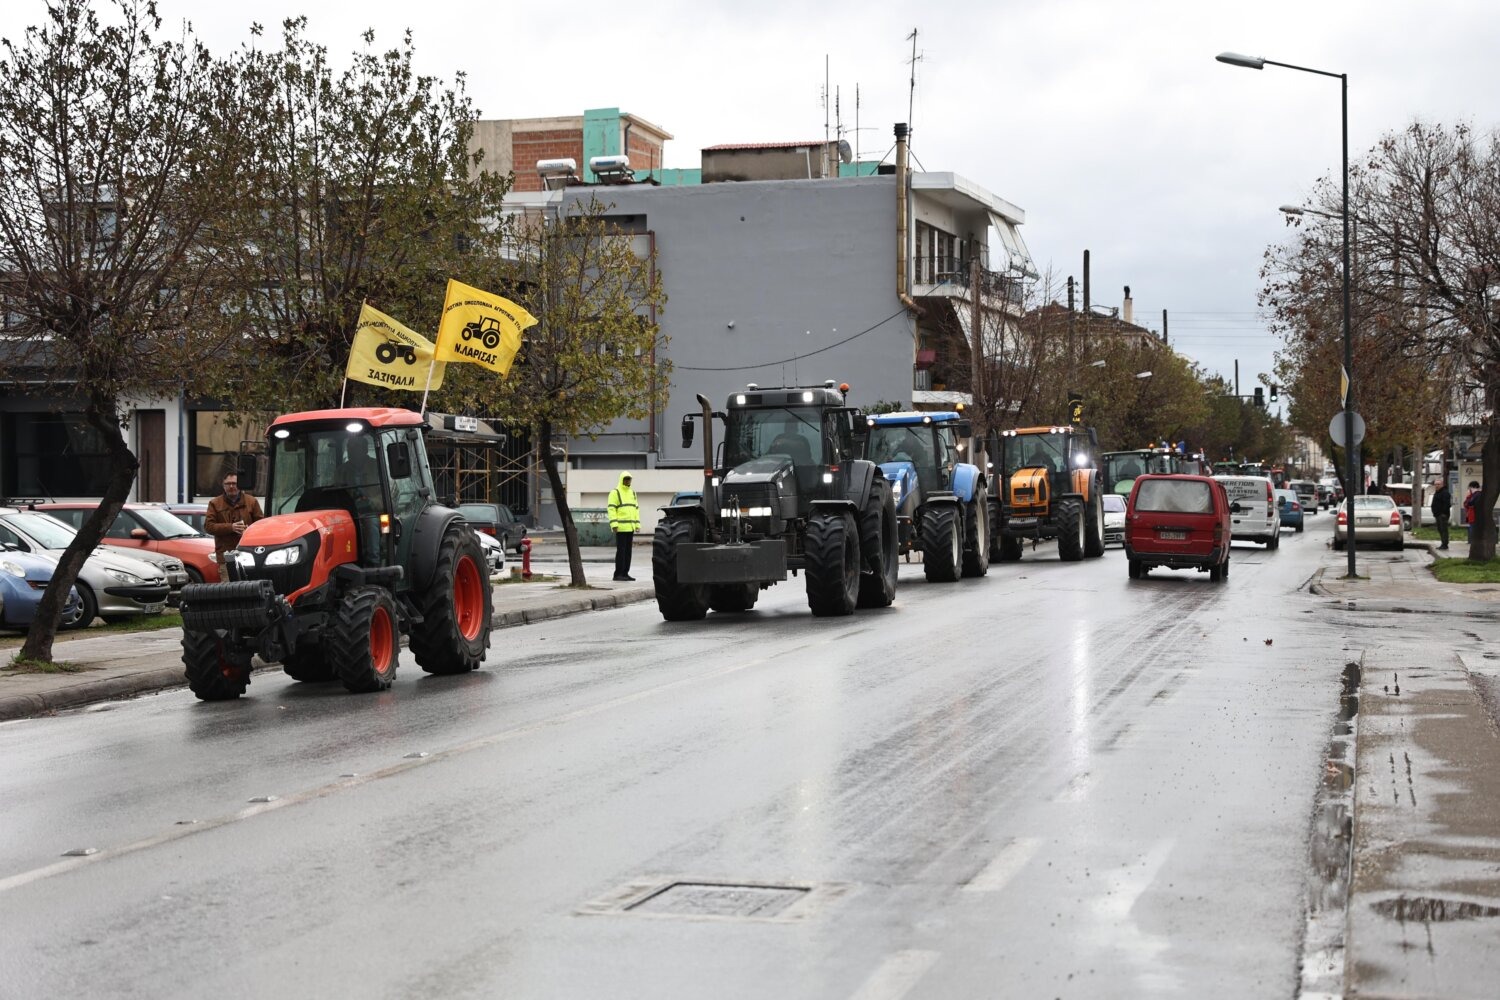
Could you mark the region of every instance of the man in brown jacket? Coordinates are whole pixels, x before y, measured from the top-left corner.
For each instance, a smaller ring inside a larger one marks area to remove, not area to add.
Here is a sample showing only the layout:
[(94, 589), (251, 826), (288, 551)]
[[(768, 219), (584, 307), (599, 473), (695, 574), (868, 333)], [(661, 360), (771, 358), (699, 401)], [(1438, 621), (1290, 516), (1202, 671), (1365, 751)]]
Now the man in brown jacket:
[(229, 550), (237, 548), (240, 536), (248, 525), (265, 516), (254, 497), (239, 490), (237, 473), (229, 472), (223, 479), (224, 493), (210, 500), (205, 517), (205, 529), (215, 539), (215, 553), (218, 566), (220, 583), (229, 581), (224, 555)]

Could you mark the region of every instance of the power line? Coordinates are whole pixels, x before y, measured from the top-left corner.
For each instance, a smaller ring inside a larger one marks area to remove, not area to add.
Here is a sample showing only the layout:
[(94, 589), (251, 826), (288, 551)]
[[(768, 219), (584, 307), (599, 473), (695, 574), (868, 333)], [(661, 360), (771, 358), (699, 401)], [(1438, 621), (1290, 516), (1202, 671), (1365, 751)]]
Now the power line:
[(866, 329), (820, 349), (806, 353), (779, 360), (747, 365), (719, 367), (689, 366), (674, 365), (674, 370), (691, 371), (742, 371), (787, 364), (820, 354), (843, 345), (872, 332), (894, 319), (902, 315), (907, 311), (904, 307)]

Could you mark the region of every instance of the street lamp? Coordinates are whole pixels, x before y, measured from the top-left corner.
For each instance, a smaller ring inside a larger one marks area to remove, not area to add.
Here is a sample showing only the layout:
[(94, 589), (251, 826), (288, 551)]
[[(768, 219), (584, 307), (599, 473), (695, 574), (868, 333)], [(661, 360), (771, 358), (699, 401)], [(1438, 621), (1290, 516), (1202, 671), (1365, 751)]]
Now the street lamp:
[[(1363, 477), (1358, 475), (1357, 447), (1354, 438), (1354, 426), (1351, 329), (1350, 320), (1350, 241), (1347, 89), (1347, 75), (1224, 51), (1216, 57), (1217, 61), (1239, 67), (1260, 70), (1269, 65), (1340, 79), (1341, 88), (1342, 164), (1342, 210), (1343, 232), (1342, 265), (1342, 333), (1346, 387), (1344, 401), (1344, 431), (1346, 451), (1346, 482), (1350, 490), (1359, 491), (1363, 486)], [(1347, 496), (1347, 568), (1350, 579), (1356, 577), (1356, 558), (1354, 502), (1355, 492)]]

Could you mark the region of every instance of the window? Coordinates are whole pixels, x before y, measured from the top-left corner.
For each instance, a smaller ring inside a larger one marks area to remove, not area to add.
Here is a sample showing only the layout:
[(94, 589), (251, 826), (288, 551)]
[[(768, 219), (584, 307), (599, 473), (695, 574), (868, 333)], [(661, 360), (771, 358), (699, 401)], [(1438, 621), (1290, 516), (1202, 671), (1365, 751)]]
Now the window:
[(1213, 513), (1211, 487), (1205, 482), (1189, 480), (1147, 480), (1140, 483), (1135, 502), (1136, 510), (1193, 513)]
[(76, 413), (13, 413), (0, 416), (0, 485), (0, 495), (32, 497), (75, 497), (102, 496), (109, 476), (109, 452), (101, 436)]

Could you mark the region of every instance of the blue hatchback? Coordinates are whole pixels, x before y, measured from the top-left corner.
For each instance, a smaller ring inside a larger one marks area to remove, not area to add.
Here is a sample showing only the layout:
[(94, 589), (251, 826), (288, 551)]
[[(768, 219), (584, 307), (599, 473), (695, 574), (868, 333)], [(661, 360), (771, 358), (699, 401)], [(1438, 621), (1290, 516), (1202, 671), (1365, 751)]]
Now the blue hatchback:
[[(0, 548), (0, 629), (23, 630), (29, 627), (33, 621), (44, 590), (53, 575), (55, 566), (52, 561), (35, 555)], [(81, 607), (78, 591), (71, 588), (62, 618), (62, 623), (67, 623), (79, 614)]]
[(1283, 489), (1276, 489), (1274, 493), (1281, 525), (1293, 528), (1295, 532), (1300, 533), (1304, 530), (1304, 509), (1296, 494), (1293, 490)]

